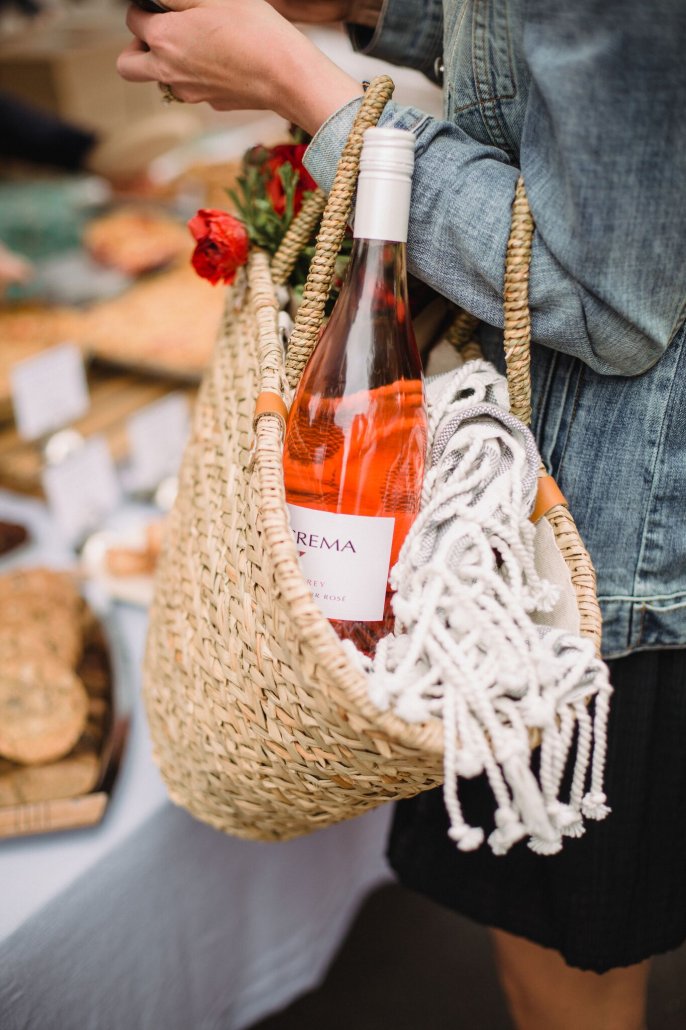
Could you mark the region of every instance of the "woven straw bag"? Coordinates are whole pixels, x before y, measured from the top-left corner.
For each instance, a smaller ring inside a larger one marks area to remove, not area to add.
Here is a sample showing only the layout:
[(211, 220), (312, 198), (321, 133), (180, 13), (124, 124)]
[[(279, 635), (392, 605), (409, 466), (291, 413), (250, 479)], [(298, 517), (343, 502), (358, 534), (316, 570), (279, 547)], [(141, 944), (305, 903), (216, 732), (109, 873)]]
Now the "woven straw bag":
[[(321, 327), (324, 307), (351, 204), (364, 129), (375, 124), (394, 87), (384, 75), (370, 85), (342, 157), (324, 213), (310, 274), (285, 361), (277, 331), (275, 282), (285, 282), (299, 251), (318, 221), (324, 201), (319, 192), (306, 204), (270, 268), (264, 253), (251, 254), (244, 297), (230, 292), (226, 325), (198, 398), (191, 439), (182, 464), (178, 500), (171, 516), (156, 583), (145, 666), (145, 697), (156, 758), (172, 799), (212, 826), (241, 837), (266, 840), (288, 839), (356, 815), (389, 800), (410, 796), (443, 782), (443, 728), (438, 720), (414, 726), (376, 708), (368, 698), (365, 675), (350, 663), (330, 625), (312, 599), (300, 569), (285, 505), (282, 469), (283, 393), (296, 385)], [(505, 280), (505, 334), (511, 399), (515, 412), (527, 423), (530, 417), (528, 275), (533, 225), (521, 181), (515, 198)], [(570, 568), (579, 603), (583, 632), (599, 642), (600, 626), (593, 567), (567, 508), (559, 504), (547, 513)], [(475, 322), (467, 315), (450, 332), (457, 346), (469, 343)]]

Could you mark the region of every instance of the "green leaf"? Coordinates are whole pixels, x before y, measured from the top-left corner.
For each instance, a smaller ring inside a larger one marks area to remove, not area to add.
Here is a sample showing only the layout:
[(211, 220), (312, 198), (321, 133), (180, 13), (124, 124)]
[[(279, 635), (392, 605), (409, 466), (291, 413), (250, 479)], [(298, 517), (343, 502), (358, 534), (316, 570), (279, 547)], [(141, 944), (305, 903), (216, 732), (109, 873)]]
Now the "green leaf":
[[(244, 156), (241, 173), (237, 178), (235, 187), (226, 191), (239, 217), (243, 220), (251, 242), (272, 255), (277, 251), (294, 216), (295, 200), (299, 182), (299, 172), (288, 163), (283, 164), (276, 170), (284, 191), (285, 209), (281, 216), (275, 212), (266, 192), (271, 173), (265, 166), (271, 153), (266, 147), (252, 147)], [(308, 244), (300, 255), (288, 283), (296, 293), (302, 293), (314, 250), (314, 244)], [(351, 240), (345, 239), (340, 258), (336, 261), (336, 276), (342, 278), (351, 248)], [(325, 307), (329, 313), (338, 291), (333, 289)], [(300, 142), (299, 135), (294, 141)]]
[(293, 218), (294, 210), (295, 196), (299, 179), (299, 173), (293, 166), (288, 163), (284, 163), (278, 168), (277, 173), (284, 189), (285, 199), (285, 209), (282, 217), (285, 224), (284, 232), (291, 222)]

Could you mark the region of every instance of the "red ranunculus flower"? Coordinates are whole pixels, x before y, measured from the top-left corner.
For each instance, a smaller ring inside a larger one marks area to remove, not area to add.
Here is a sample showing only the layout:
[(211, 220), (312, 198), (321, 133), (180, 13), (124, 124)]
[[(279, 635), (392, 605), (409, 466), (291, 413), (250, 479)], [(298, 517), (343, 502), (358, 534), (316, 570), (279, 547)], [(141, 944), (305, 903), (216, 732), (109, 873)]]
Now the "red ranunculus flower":
[(299, 175), (294, 198), (294, 214), (298, 213), (302, 205), (303, 195), (305, 191), (313, 191), (317, 188), (317, 184), (303, 165), (302, 160), (307, 147), (305, 144), (283, 144), (274, 147), (267, 151), (267, 158), (263, 167), (270, 174), (266, 184), (266, 193), (275, 212), (280, 215), (284, 214), (286, 202), (285, 193), (281, 179), (278, 173), (279, 168), (285, 164), (290, 164)]
[(221, 281), (227, 284), (233, 282), (238, 267), (246, 264), (248, 259), (249, 243), (248, 233), (243, 223), (225, 211), (213, 209), (201, 209), (187, 224), (197, 243), (191, 259), (193, 267), (200, 276), (215, 284)]

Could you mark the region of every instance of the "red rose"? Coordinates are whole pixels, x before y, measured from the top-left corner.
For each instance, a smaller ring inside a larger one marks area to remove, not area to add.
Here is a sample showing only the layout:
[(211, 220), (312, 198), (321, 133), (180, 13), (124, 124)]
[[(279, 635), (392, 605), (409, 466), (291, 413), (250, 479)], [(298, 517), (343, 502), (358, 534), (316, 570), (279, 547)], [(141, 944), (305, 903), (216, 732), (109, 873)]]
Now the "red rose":
[(316, 190), (317, 184), (303, 165), (302, 160), (307, 147), (305, 144), (283, 144), (274, 147), (266, 152), (267, 158), (264, 163), (263, 167), (269, 175), (266, 185), (266, 193), (275, 212), (281, 216), (285, 211), (286, 201), (284, 188), (278, 170), (285, 164), (289, 164), (299, 175), (294, 197), (294, 215), (298, 213), (302, 205), (303, 193)]
[(248, 233), (243, 223), (227, 212), (213, 209), (201, 209), (187, 224), (197, 243), (191, 259), (193, 267), (200, 276), (215, 284), (221, 281), (227, 284), (233, 282), (238, 267), (246, 264), (248, 259), (249, 243)]

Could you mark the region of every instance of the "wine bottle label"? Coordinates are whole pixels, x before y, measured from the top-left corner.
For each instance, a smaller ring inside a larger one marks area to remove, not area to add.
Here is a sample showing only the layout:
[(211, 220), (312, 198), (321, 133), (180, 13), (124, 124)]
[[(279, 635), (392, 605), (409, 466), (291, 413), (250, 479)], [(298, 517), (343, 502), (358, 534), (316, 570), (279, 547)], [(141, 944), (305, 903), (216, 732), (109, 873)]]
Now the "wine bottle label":
[(327, 618), (345, 621), (379, 621), (383, 619), (395, 519), (391, 517), (373, 517), (332, 513), (288, 504), (291, 524), (302, 570), (315, 600)]

